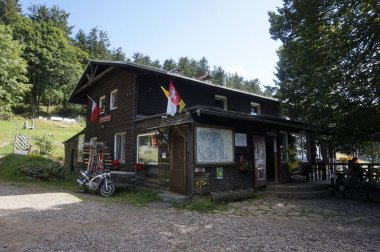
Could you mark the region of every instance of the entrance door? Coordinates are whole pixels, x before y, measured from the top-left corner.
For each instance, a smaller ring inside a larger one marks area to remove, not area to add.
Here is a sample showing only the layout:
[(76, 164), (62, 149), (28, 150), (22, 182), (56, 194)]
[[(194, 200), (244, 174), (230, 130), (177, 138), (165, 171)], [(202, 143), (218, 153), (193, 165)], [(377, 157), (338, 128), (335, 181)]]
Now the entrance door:
[(254, 168), (255, 174), (254, 178), (255, 182), (255, 187), (261, 186), (265, 186), (267, 184), (266, 175), (267, 171), (266, 170), (266, 154), (265, 141), (265, 137), (263, 136), (253, 135), (253, 140), (254, 160)]
[(173, 132), (172, 137), (171, 135), (172, 140), (171, 153), (170, 186), (170, 190), (174, 192), (182, 194), (186, 194), (186, 149), (184, 136), (183, 136), (178, 132)]

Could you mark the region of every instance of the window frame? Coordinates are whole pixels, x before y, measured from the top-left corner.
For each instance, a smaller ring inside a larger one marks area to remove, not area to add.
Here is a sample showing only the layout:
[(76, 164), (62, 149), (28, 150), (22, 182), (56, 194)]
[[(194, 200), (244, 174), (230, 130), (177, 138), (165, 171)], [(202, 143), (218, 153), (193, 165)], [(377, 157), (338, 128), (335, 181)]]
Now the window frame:
[[(250, 114), (253, 115), (260, 115), (261, 113), (261, 107), (259, 103), (251, 102), (250, 105), (251, 110)], [(256, 108), (257, 109), (257, 113), (253, 112), (252, 113), (252, 108)]]
[[(126, 132), (118, 132), (114, 134), (114, 158), (115, 160), (119, 160), (120, 163), (125, 164), (126, 156)], [(122, 138), (123, 143), (120, 144), (121, 148), (120, 155), (121, 155), (120, 157), (116, 157), (117, 149), (117, 136), (122, 136), (121, 140)]]
[[(291, 137), (296, 138), (297, 136), (301, 138), (301, 157), (300, 161), (303, 162), (309, 162), (309, 143), (307, 135), (302, 133), (296, 133), (292, 132), (290, 133)], [(297, 148), (297, 146), (296, 139), (293, 140), (295, 141), (294, 143), (296, 147)], [(305, 147), (304, 149), (303, 139), (305, 139)], [(298, 160), (298, 149), (297, 149), (296, 154)], [(306, 151), (306, 153), (304, 156), (304, 151)]]
[(228, 100), (226, 96), (218, 95), (216, 93), (215, 98), (215, 102), (218, 101), (223, 101), (223, 106), (224, 104), (223, 108), (224, 106), (223, 110), (227, 111), (228, 110), (228, 106), (227, 101)]
[[(141, 137), (148, 136), (152, 136), (156, 134), (156, 132), (150, 132), (148, 133), (138, 134), (136, 140), (136, 163), (144, 163), (144, 161), (141, 161), (139, 158), (139, 145), (140, 141), (139, 138)], [(157, 145), (157, 162), (148, 162), (148, 164), (153, 165), (158, 165), (159, 156), (159, 152), (158, 147)]]
[[(99, 108), (101, 109), (100, 114), (104, 114), (106, 109), (106, 96), (104, 95), (99, 97), (99, 101), (98, 105), (99, 103)], [(101, 101), (104, 99), (104, 102)], [(104, 105), (104, 109), (102, 108)]]
[[(115, 89), (111, 91), (110, 94), (110, 110), (118, 109), (117, 108), (117, 99), (118, 89)], [(114, 100), (113, 96), (116, 92), (116, 106), (114, 106), (113, 101)]]

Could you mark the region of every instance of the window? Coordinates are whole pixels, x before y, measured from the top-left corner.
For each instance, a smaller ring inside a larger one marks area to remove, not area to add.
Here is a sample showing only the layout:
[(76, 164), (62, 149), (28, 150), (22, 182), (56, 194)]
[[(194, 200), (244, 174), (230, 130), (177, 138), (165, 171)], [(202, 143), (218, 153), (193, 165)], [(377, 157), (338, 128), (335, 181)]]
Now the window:
[(110, 110), (112, 110), (117, 108), (117, 94), (118, 90), (117, 89), (112, 91), (111, 90), (110, 97)]
[(84, 134), (80, 134), (78, 137), (77, 158), (77, 162), (83, 162), (83, 148), (85, 135)]
[(106, 104), (105, 101), (106, 103), (106, 98), (105, 96), (101, 96), (99, 99), (99, 106), (101, 110), (100, 114), (106, 113), (105, 112), (106, 108)]
[(137, 162), (140, 163), (144, 163), (157, 164), (158, 162), (158, 147), (157, 140), (156, 142), (157, 137), (155, 133), (151, 133), (147, 134), (137, 135), (137, 149), (138, 147), (137, 154)]
[(260, 113), (260, 104), (252, 102), (251, 103), (251, 115), (259, 115)]
[(303, 162), (307, 162), (308, 160), (308, 156), (307, 139), (305, 135), (303, 134), (298, 134), (292, 133), (291, 135), (292, 139), (291, 143), (295, 143), (294, 144), (296, 148), (296, 158), (301, 161)]
[(215, 95), (215, 107), (222, 108), (220, 109), (227, 110), (227, 97), (218, 95)]
[(119, 160), (120, 163), (125, 163), (125, 149), (126, 137), (126, 133), (124, 132), (122, 133), (116, 133), (114, 137), (114, 158), (115, 160)]
[(283, 131), (281, 131), (280, 134), (281, 138), (279, 140), (281, 155), (281, 162), (286, 162), (288, 159), (288, 150), (287, 152), (288, 144), (288, 133)]
[(90, 137), (90, 142), (93, 143), (97, 142), (97, 137), (92, 137), (91, 139)]

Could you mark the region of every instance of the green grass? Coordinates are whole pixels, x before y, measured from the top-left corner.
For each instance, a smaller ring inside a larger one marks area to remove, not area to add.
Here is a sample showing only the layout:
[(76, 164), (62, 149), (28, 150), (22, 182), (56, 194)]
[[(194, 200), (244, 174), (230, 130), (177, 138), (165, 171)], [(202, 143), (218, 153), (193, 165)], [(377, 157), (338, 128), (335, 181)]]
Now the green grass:
[(131, 204), (137, 206), (145, 206), (147, 203), (155, 201), (159, 201), (160, 199), (158, 195), (158, 192), (153, 190), (148, 190), (147, 189), (143, 190), (123, 191), (116, 192), (116, 194), (112, 196), (114, 202), (126, 204)]
[(45, 170), (49, 170), (53, 167), (57, 167), (57, 162), (49, 158), (37, 155), (32, 155), (26, 156), (10, 154), (2, 158), (0, 166), (0, 180), (15, 183), (21, 186), (24, 185), (33, 185), (45, 187), (56, 187), (67, 190), (74, 191), (76, 187), (76, 175), (66, 174), (63, 179), (59, 179), (41, 180), (37, 178), (33, 177), (27, 176), (22, 172), (23, 169), (27, 169), (40, 168)]
[[(23, 129), (24, 119), (22, 118), (16, 118), (10, 121), (0, 121), (0, 155), (4, 155), (12, 153), (13, 147), (8, 144), (13, 144), (16, 133), (18, 132), (23, 135), (27, 135), (33, 137), (37, 136), (41, 137), (46, 135), (50, 141), (52, 141), (54, 145), (54, 149), (50, 155), (56, 158), (62, 159), (64, 155), (64, 147), (63, 142), (79, 132), (84, 128), (79, 125), (71, 125), (57, 122), (40, 120), (36, 119), (35, 122), (35, 130), (27, 130)], [(32, 121), (29, 120), (29, 127)], [(33, 152), (33, 146), (32, 149)]]
[(218, 203), (212, 202), (210, 198), (208, 197), (194, 197), (191, 203), (186, 205), (178, 206), (176, 207), (179, 209), (194, 211), (202, 213), (205, 213), (219, 211), (226, 211), (228, 208), (228, 203)]

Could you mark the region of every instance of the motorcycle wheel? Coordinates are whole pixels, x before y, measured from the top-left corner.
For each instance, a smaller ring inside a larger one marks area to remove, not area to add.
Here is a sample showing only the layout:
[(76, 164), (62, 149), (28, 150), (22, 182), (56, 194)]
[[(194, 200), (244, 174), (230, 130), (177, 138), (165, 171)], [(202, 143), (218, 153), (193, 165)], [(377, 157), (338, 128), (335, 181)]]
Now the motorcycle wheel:
[(107, 187), (105, 183), (101, 186), (100, 191), (101, 195), (105, 197), (107, 197), (113, 194), (115, 190), (115, 188), (113, 184), (109, 183), (108, 182)]
[(84, 185), (78, 185), (78, 192), (83, 193), (87, 192), (88, 190), (88, 188)]

